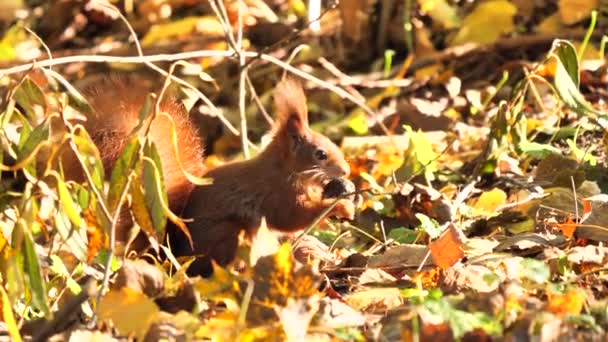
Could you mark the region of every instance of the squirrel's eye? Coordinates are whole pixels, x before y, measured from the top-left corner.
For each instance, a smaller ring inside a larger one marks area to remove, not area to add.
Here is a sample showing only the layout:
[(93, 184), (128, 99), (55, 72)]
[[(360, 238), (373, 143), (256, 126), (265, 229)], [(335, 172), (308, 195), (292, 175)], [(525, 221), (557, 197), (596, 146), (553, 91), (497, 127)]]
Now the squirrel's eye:
[(327, 152), (321, 149), (317, 149), (314, 154), (315, 158), (318, 160), (322, 161), (327, 159), (328, 157)]

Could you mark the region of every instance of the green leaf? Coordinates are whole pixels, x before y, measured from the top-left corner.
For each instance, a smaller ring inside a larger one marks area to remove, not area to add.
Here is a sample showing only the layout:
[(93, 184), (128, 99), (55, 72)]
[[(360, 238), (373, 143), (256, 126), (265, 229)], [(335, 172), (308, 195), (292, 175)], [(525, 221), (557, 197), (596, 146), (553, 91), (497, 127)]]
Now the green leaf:
[(57, 184), (57, 189), (59, 196), (60, 210), (64, 211), (69, 219), (72, 223), (77, 229), (81, 229), (85, 227), (85, 222), (81, 216), (81, 212), (80, 208), (74, 201), (71, 194), (62, 178), (58, 174), (56, 178)]
[(54, 217), (54, 225), (57, 231), (62, 239), (62, 241), (66, 243), (69, 248), (71, 252), (78, 260), (83, 261), (87, 261), (87, 247), (85, 241), (81, 235), (83, 232), (79, 232), (73, 229), (70, 221), (65, 211), (60, 209)]
[(521, 261), (524, 273), (523, 276), (528, 279), (538, 284), (543, 284), (549, 280), (550, 275), (550, 271), (549, 266), (545, 262), (530, 258), (526, 258)]
[(26, 139), (22, 143), (18, 150), (18, 158), (16, 164), (18, 165), (29, 162), (33, 160), (38, 151), (49, 138), (49, 129), (48, 120), (39, 125), (32, 131), (28, 134)]
[(85, 129), (77, 129), (72, 136), (72, 138), (77, 147), (79, 158), (84, 161), (84, 163), (92, 178), (93, 184), (100, 192), (103, 190), (104, 174), (104, 170), (98, 149), (88, 134)]
[(491, 316), (483, 312), (469, 312), (461, 310), (455, 308), (446, 297), (436, 299), (429, 299), (424, 302), (424, 307), (432, 314), (441, 317), (443, 321), (448, 323), (456, 339), (460, 338), (466, 333), (478, 328), (482, 329), (487, 333), (491, 335), (497, 336), (502, 334), (502, 328), (500, 319)]
[(151, 94), (147, 94), (145, 98), (144, 97), (144, 102), (141, 109), (139, 110), (138, 115), (138, 123), (135, 128), (131, 131), (131, 134), (134, 134), (140, 130), (146, 121), (147, 118), (150, 117), (153, 112), (153, 107), (152, 107), (155, 102), (154, 99), (156, 98)]
[(410, 140), (409, 142), (409, 146), (405, 154), (404, 163), (396, 172), (398, 180), (407, 180), (414, 176), (422, 173), (427, 181), (431, 181), (434, 180), (434, 173), (437, 169), (436, 159), (438, 155), (434, 150), (430, 142), (422, 131), (413, 132), (412, 128), (404, 124), (404, 128)]
[(432, 239), (439, 237), (443, 231), (443, 229), (438, 222), (421, 213), (417, 213), (415, 216), (421, 223), (419, 228), (429, 235)]
[(588, 103), (579, 90), (579, 72), (577, 55), (573, 45), (569, 42), (565, 40), (555, 40), (553, 46), (552, 51), (550, 55), (556, 59), (556, 68), (554, 80), (557, 93), (567, 107), (579, 114), (597, 116), (605, 116), (605, 114), (596, 110)]
[(158, 235), (156, 230), (150, 213), (148, 209), (145, 196), (143, 187), (139, 178), (134, 178), (130, 186), (131, 204), (131, 211), (135, 219), (139, 226), (148, 236), (152, 236), (158, 239), (163, 238)]
[(157, 233), (163, 235), (167, 218), (162, 203), (168, 203), (166, 191), (164, 186), (161, 162), (160, 157), (156, 148), (152, 142), (148, 141), (144, 147), (144, 156), (146, 160), (143, 164), (143, 182), (146, 206), (150, 213), (153, 225)]
[(369, 129), (363, 113), (358, 114), (360, 115), (355, 116), (348, 121), (348, 127), (352, 129), (355, 134), (359, 135), (363, 135), (368, 133)]
[(127, 144), (116, 163), (111, 173), (110, 188), (108, 194), (108, 208), (112, 214), (118, 208), (121, 194), (127, 184), (130, 173), (132, 172), (136, 164), (139, 151), (141, 147), (138, 136), (133, 136)]
[(561, 155), (561, 151), (560, 149), (550, 145), (527, 141), (522, 141), (518, 146), (521, 151), (526, 154), (535, 158), (542, 159), (546, 157), (550, 154), (557, 154)]
[(388, 238), (392, 239), (396, 242), (400, 244), (413, 244), (419, 234), (414, 230), (401, 227), (397, 228), (393, 228), (388, 234)]
[(25, 269), (30, 290), (32, 294), (33, 306), (42, 311), (45, 315), (45, 317), (50, 317), (50, 310), (47, 302), (46, 289), (45, 283), (42, 274), (35, 248), (34, 242), (30, 232), (27, 230), (26, 223), (22, 218), (18, 222), (24, 233), (24, 253)]
[(50, 256), (51, 262), (50, 270), (56, 274), (66, 279), (66, 285), (70, 290), (73, 294), (77, 294), (81, 292), (81, 288), (79, 284), (73, 279), (70, 273), (67, 269), (62, 259), (54, 254)]
[(46, 112), (47, 104), (43, 93), (36, 83), (35, 83), (27, 76), (15, 92), (14, 96), (16, 103), (24, 109), (26, 115), (31, 119), (33, 119), (40, 116)]

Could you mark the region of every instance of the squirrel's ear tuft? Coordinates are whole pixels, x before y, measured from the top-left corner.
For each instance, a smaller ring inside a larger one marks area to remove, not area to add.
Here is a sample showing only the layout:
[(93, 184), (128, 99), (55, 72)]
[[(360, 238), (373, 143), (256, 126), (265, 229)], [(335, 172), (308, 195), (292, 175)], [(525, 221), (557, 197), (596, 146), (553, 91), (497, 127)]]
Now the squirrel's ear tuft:
[(293, 78), (287, 77), (277, 85), (274, 95), (275, 103), (277, 114), (277, 128), (286, 128), (288, 131), (297, 132), (308, 126), (308, 113), (306, 97), (300, 82)]

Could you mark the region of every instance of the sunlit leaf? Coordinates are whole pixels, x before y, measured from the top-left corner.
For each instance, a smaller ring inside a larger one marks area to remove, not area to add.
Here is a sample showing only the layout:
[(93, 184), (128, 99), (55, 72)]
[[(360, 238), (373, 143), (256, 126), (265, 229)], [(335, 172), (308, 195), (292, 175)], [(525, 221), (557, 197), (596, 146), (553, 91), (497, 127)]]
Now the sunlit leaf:
[(559, 293), (555, 294), (548, 290), (548, 303), (547, 310), (555, 314), (560, 316), (568, 314), (573, 315), (577, 315), (581, 313), (586, 300), (586, 296), (584, 292), (577, 288), (573, 288), (563, 293)]
[(550, 272), (549, 265), (542, 261), (530, 258), (522, 259), (523, 272), (524, 272), (523, 276), (532, 281), (538, 284), (542, 284), (549, 280)]
[(483, 192), (477, 201), (474, 207), (475, 209), (480, 210), (487, 213), (495, 213), (497, 208), (505, 204), (507, 197), (506, 193), (502, 190), (498, 188), (495, 188), (489, 191)]
[(513, 18), (518, 9), (509, 1), (505, 0), (489, 0), (491, 1), (480, 2), (475, 8), (464, 20), (460, 29), (450, 44), (452, 46), (468, 43), (490, 44), (494, 42), (503, 34), (512, 32), (514, 28)]
[(13, 314), (12, 306), (10, 302), (7, 294), (3, 286), (0, 285), (0, 321), (3, 321), (13, 342), (20, 342), (21, 338), (18, 327)]
[(140, 228), (149, 236), (153, 237), (157, 240), (163, 237), (156, 231), (152, 218), (147, 206), (143, 186), (139, 178), (135, 177), (133, 180), (130, 187), (131, 203), (131, 210), (134, 217)]
[(98, 313), (101, 320), (111, 320), (118, 331), (125, 336), (132, 334), (138, 337), (138, 340), (142, 340), (145, 334), (150, 326), (158, 316), (160, 311), (154, 301), (143, 294), (127, 287), (123, 287), (117, 290), (112, 290), (103, 297), (99, 305)]
[(443, 231), (443, 227), (436, 221), (421, 213), (418, 213), (414, 215), (420, 222), (419, 230), (420, 229), (429, 235), (429, 237), (433, 239), (438, 237)]
[(33, 303), (35, 307), (43, 312), (47, 318), (50, 316), (50, 309), (47, 302), (46, 285), (42, 275), (42, 271), (39, 263), (38, 256), (35, 250), (35, 245), (33, 240), (31, 234), (26, 227), (26, 223), (21, 218), (18, 223), (21, 227), (24, 233), (24, 256), (25, 268), (30, 291), (31, 291)]
[(550, 55), (557, 60), (554, 81), (557, 92), (561, 99), (567, 107), (579, 114), (595, 116), (605, 116), (605, 114), (594, 109), (587, 101), (579, 91), (579, 77), (578, 60), (575, 48), (570, 42), (563, 40), (555, 40), (552, 51)]
[(456, 7), (444, 0), (418, 0), (419, 5), (421, 10), (426, 13), (434, 20), (438, 22), (443, 25), (446, 29), (450, 29), (455, 28), (459, 26), (461, 21), (458, 15)]
[(57, 185), (57, 189), (59, 196), (60, 210), (63, 210), (72, 223), (76, 227), (74, 228), (80, 229), (84, 227), (84, 221), (81, 215), (81, 211), (77, 204), (73, 200), (71, 193), (67, 188), (66, 184), (61, 177), (57, 176), (56, 179)]
[(203, 17), (188, 17), (181, 19), (171, 21), (166, 23), (153, 25), (142, 39), (142, 45), (147, 46), (156, 43), (160, 41), (171, 40), (196, 32), (208, 37), (223, 37), (224, 34), (221, 26), (218, 20), (213, 16), (205, 16)]
[[(17, 165), (28, 162), (34, 159), (38, 151), (49, 138), (49, 129), (48, 120), (39, 125), (27, 135), (27, 138), (19, 148), (18, 153), (18, 158), (16, 164)], [(35, 173), (35, 168), (31, 167), (28, 171)]]
[(423, 307), (431, 313), (440, 317), (449, 324), (455, 338), (460, 338), (466, 333), (478, 328), (482, 329), (487, 333), (491, 335), (498, 335), (502, 334), (502, 326), (495, 318), (481, 311), (475, 312), (469, 312), (458, 309), (455, 308), (447, 298), (443, 297), (438, 299), (426, 300)]
[(429, 243), (429, 248), (434, 261), (437, 266), (443, 269), (447, 269), (464, 257), (462, 233), (458, 231), (456, 227), (452, 225), (441, 237)]
[(102, 164), (99, 151), (87, 132), (83, 129), (77, 129), (72, 138), (77, 147), (80, 158), (83, 161), (92, 177), (93, 184), (99, 191), (103, 191), (104, 171), (103, 164)]
[(144, 158), (147, 158), (143, 164), (143, 182), (145, 202), (148, 209), (153, 226), (158, 235), (164, 234), (164, 230), (166, 225), (167, 219), (162, 203), (168, 202), (163, 180), (162, 169), (160, 157), (156, 148), (152, 143), (148, 142), (144, 147)]
[(59, 210), (54, 217), (55, 228), (61, 237), (64, 242), (69, 246), (70, 250), (78, 260), (83, 261), (87, 261), (87, 245), (82, 235), (84, 232), (81, 230), (72, 229), (72, 224), (64, 210)]
[(21, 108), (23, 108), (27, 116), (31, 119), (42, 116), (45, 113), (47, 105), (44, 95), (40, 88), (28, 77), (26, 77), (21, 85), (16, 91), (14, 96), (17, 103)]
[(128, 181), (129, 176), (132, 170), (134, 169), (137, 158), (137, 154), (141, 146), (139, 141), (139, 137), (134, 136), (129, 141), (116, 162), (112, 170), (108, 195), (107, 203), (109, 211), (112, 213), (118, 208), (121, 195)]
[(600, 4), (600, 0), (559, 0), (559, 15), (562, 22), (566, 25), (571, 25), (581, 21), (589, 17), (592, 11), (593, 10), (598, 8)]

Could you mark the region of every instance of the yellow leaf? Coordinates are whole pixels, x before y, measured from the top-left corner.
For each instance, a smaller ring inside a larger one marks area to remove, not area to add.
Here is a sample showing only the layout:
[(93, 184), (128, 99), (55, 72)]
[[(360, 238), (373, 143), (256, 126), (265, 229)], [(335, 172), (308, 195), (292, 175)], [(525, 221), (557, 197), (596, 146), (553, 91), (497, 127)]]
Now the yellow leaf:
[(12, 341), (19, 342), (21, 341), (21, 338), (17, 324), (13, 315), (12, 307), (7, 294), (3, 286), (0, 286), (0, 321), (3, 321), (5, 324)]
[(215, 17), (209, 16), (204, 16), (202, 17), (188, 17), (167, 23), (153, 25), (144, 37), (141, 42), (143, 46), (148, 46), (160, 41), (173, 40), (189, 36), (195, 32), (199, 33), (207, 37), (223, 37), (223, 31), (219, 22)]
[(536, 29), (539, 33), (552, 34), (556, 34), (560, 33), (564, 31), (564, 26), (562, 23), (561, 17), (559, 13), (554, 14), (549, 16), (543, 19), (539, 24)]
[(449, 29), (458, 27), (460, 23), (460, 19), (457, 13), (456, 7), (451, 6), (447, 1), (443, 0), (418, 0), (421, 10), (429, 15), (433, 20), (438, 22), (442, 24), (445, 28)]
[(346, 302), (355, 309), (363, 311), (372, 311), (379, 312), (395, 308), (403, 304), (403, 299), (398, 288), (375, 288), (354, 293), (345, 297)]
[(194, 286), (201, 297), (206, 299), (221, 300), (227, 303), (238, 303), (237, 297), (240, 292), (240, 287), (238, 283), (238, 279), (223, 268), (219, 266), (214, 262), (213, 265), (213, 273), (211, 277), (207, 278), (200, 278), (196, 280)]
[(549, 290), (548, 295), (549, 299), (548, 303), (547, 310), (559, 316), (567, 314), (576, 315), (580, 314), (582, 310), (586, 297), (583, 291), (576, 289), (571, 289), (566, 292), (562, 294), (552, 294)]
[(498, 188), (491, 189), (493, 190), (482, 193), (475, 205), (475, 209), (488, 213), (494, 213), (498, 207), (506, 203), (507, 196), (504, 191)]
[(452, 41), (450, 45), (454, 46), (469, 43), (489, 44), (495, 41), (503, 34), (512, 32), (514, 27), (513, 18), (518, 9), (510, 2), (506, 0), (493, 0), (481, 3), (465, 18), (462, 26)]
[(160, 311), (156, 304), (149, 298), (143, 294), (127, 287), (124, 287), (118, 290), (112, 290), (105, 295), (102, 299), (99, 306), (99, 316), (101, 320), (111, 320), (118, 331), (125, 336), (133, 334), (140, 340), (144, 337), (149, 327), (155, 320), (158, 316)]
[(581, 21), (589, 17), (591, 13), (591, 11), (599, 7), (599, 0), (559, 0), (559, 14), (561, 18), (562, 23), (566, 25), (571, 25)]

